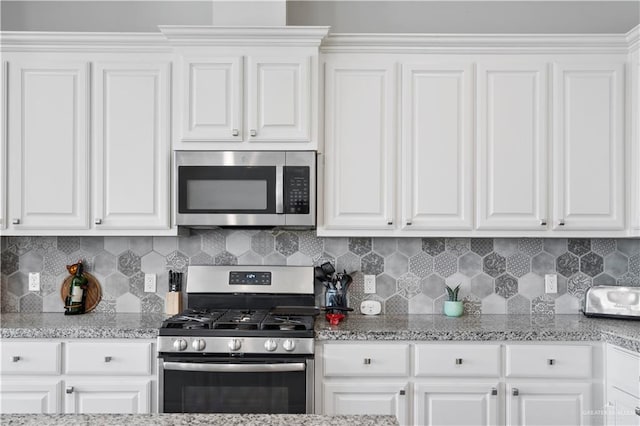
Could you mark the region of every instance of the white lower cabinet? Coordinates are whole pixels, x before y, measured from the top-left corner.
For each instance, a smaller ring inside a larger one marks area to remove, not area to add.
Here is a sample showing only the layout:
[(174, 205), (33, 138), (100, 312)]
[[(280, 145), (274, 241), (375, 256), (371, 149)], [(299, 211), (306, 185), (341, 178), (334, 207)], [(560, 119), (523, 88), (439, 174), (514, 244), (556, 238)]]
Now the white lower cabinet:
[(607, 420), (606, 424), (610, 426), (640, 426), (640, 354), (612, 345), (607, 345), (606, 356), (606, 370), (607, 386), (606, 390), (607, 410)]
[(349, 380), (348, 382), (326, 383), (323, 387), (324, 410), (322, 414), (333, 415), (395, 415), (401, 425), (407, 424), (409, 406), (407, 392), (408, 383), (404, 381), (383, 382), (379, 383), (366, 380)]
[(498, 414), (498, 382), (472, 383), (451, 381), (446, 383), (416, 383), (414, 387), (414, 424), (421, 425), (436, 425), (440, 426), (467, 425), (488, 426), (497, 424)]
[(154, 344), (152, 340), (109, 339), (91, 340), (85, 339), (70, 340), (50, 339), (6, 339), (1, 341), (0, 398), (0, 413), (150, 413), (156, 411), (155, 400), (157, 380), (154, 367)]

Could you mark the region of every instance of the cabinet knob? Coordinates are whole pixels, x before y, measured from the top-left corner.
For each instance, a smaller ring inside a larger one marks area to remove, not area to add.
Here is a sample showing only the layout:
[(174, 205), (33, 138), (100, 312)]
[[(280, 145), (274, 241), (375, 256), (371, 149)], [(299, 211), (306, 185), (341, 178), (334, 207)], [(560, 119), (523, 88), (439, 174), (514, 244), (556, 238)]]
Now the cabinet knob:
[(94, 221), (95, 224), (98, 225), (102, 224), (102, 219), (100, 218), (96, 218)]
[(638, 416), (640, 416), (640, 405), (639, 407), (635, 407), (635, 414)]
[(565, 225), (565, 221), (564, 219), (560, 219), (558, 223), (559, 226), (563, 226)]
[(556, 363), (555, 359), (549, 359), (548, 360), (547, 359), (548, 365), (552, 366), (553, 365)]
[(67, 388), (66, 386), (65, 392), (68, 394), (70, 394), (74, 392), (74, 387), (72, 386), (68, 386)]
[(547, 220), (545, 219), (541, 219), (540, 222), (540, 226), (546, 226), (547, 224)]
[(18, 362), (20, 360), (20, 356), (13, 356), (12, 358), (12, 362)]
[(16, 225), (20, 224), (20, 219), (16, 218), (15, 218), (13, 219), (12, 220), (12, 224), (14, 225)]
[(387, 225), (393, 225), (393, 221), (389, 221), (388, 220)]
[(403, 389), (399, 391), (399, 394), (402, 396), (406, 395), (406, 391)]
[(493, 387), (491, 390), (491, 394), (492, 396), (496, 396), (498, 395), (498, 391), (497, 388)]
[(463, 362), (462, 358), (456, 358), (455, 360), (455, 364), (457, 365), (461, 365)]
[(412, 224), (412, 222), (411, 221), (407, 221), (406, 224), (407, 226), (411, 226)]
[(519, 389), (517, 388), (512, 388), (512, 395), (515, 396), (519, 396)]
[(254, 137), (257, 136), (257, 131), (255, 129), (251, 129), (250, 132), (250, 136)]
[(112, 357), (110, 356), (105, 356), (104, 358), (104, 362), (107, 363), (112, 361)]
[(237, 129), (233, 129), (232, 132), (232, 136), (239, 136), (239, 130)]
[(371, 359), (369, 358), (364, 358), (364, 364), (366, 365), (370, 365), (371, 363)]

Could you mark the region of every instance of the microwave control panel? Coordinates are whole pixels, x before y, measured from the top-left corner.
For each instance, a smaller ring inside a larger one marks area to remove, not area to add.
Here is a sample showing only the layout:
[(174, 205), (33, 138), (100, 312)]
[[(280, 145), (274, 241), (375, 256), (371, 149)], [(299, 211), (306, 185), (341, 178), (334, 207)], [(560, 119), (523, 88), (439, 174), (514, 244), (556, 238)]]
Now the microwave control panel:
[(310, 169), (306, 166), (284, 166), (284, 194), (285, 214), (309, 214), (310, 208)]

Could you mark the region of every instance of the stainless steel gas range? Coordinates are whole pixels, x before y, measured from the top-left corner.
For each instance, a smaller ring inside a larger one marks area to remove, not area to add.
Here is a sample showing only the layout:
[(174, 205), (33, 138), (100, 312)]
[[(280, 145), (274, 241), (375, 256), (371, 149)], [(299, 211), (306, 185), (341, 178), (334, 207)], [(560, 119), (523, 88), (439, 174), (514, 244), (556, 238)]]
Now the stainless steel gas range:
[(166, 320), (159, 331), (158, 343), (159, 361), (159, 412), (172, 413), (313, 413), (314, 342), (313, 329), (315, 314), (313, 287), (314, 282), (313, 267), (271, 266), (190, 266), (187, 275), (187, 310)]

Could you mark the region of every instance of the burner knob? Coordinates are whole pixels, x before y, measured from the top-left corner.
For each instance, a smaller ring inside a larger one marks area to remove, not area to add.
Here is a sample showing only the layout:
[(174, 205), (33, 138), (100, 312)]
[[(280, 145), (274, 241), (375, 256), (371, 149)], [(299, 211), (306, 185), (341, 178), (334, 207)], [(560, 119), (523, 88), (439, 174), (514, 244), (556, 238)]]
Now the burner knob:
[(283, 347), (286, 351), (290, 352), (294, 350), (295, 348), (295, 343), (293, 340), (287, 339), (283, 342)]
[(206, 346), (206, 342), (202, 339), (197, 339), (192, 342), (192, 346), (194, 350), (198, 351), (202, 351), (204, 350)]
[(272, 339), (269, 339), (265, 341), (264, 346), (267, 351), (271, 352), (277, 349), (277, 343), (276, 341)]
[(186, 340), (182, 339), (176, 339), (173, 344), (173, 348), (177, 351), (184, 351), (187, 347), (188, 346)]
[(240, 349), (241, 347), (241, 341), (238, 339), (232, 339), (228, 344), (228, 348), (232, 351), (236, 351)]

